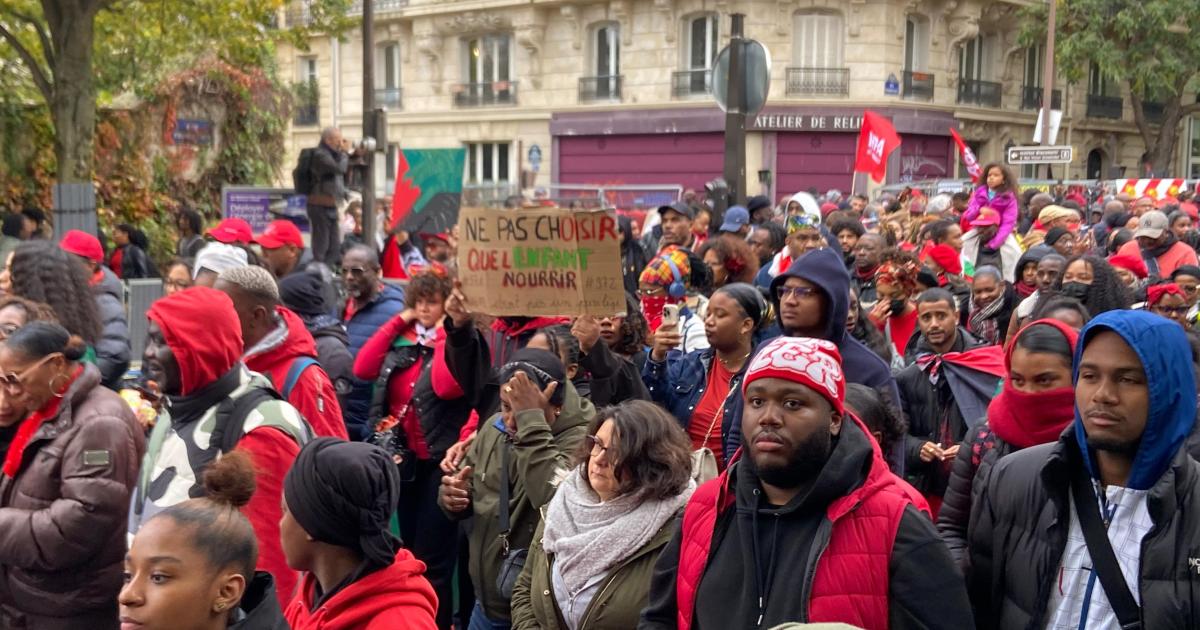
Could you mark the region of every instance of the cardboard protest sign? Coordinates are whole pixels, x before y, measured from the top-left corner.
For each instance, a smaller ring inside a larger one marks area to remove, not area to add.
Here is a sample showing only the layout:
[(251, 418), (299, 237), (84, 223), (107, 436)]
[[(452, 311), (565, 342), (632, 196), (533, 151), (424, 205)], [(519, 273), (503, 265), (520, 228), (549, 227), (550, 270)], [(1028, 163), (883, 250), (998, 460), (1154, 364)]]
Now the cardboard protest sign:
[(459, 213), (458, 269), (463, 291), (472, 310), (497, 316), (612, 316), (626, 311), (621, 268), (620, 238), (615, 215), (604, 211), (577, 212), (559, 208), (503, 210), (464, 208)]

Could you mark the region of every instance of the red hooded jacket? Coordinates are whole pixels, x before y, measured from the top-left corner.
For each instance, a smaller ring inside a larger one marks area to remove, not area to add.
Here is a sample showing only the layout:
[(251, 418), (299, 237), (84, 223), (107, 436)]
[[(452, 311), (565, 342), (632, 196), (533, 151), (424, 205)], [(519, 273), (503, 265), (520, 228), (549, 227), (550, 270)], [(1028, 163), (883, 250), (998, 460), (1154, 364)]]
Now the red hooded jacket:
[[(179, 395), (186, 396), (215, 381), (238, 365), (243, 345), (239, 320), (231, 300), (225, 293), (206, 287), (193, 287), (159, 300), (152, 305), (146, 316), (160, 327), (179, 367), (181, 385)], [(299, 575), (287, 566), (280, 542), (279, 523), (282, 517), (281, 503), (283, 479), (299, 451), (299, 444), (282, 431), (270, 427), (247, 431), (236, 447), (249, 454), (256, 470), (256, 489), (250, 501), (241, 511), (250, 521), (260, 545), (257, 569), (271, 573), (275, 580), (279, 602), (283, 605), (290, 599)], [(198, 479), (202, 471), (195, 471)]]
[(437, 598), (428, 580), (423, 575), (426, 566), (405, 549), (400, 549), (393, 564), (346, 586), (316, 609), (311, 610), (316, 579), (312, 573), (304, 574), (300, 590), (287, 608), (284, 616), (293, 630), (433, 630), (437, 628), (435, 621)]
[[(315, 435), (349, 439), (334, 385), (322, 367), (315, 364), (304, 369), (291, 390), (288, 400), (312, 426)], [(264, 374), (271, 380), (277, 391), (282, 393), (295, 360), (305, 357), (316, 359), (317, 353), (315, 341), (300, 318), (288, 309), (280, 306), (276, 311), (287, 327), (287, 337), (245, 356), (244, 361), (251, 370)]]

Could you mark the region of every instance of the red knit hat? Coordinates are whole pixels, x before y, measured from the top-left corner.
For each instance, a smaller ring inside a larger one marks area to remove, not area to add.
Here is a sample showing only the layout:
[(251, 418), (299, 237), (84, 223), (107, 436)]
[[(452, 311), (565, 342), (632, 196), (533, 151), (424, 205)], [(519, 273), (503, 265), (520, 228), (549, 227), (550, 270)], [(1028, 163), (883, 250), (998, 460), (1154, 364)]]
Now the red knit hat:
[(1148, 269), (1145, 263), (1140, 257), (1129, 254), (1115, 254), (1107, 257), (1107, 262), (1114, 267), (1118, 267), (1126, 270), (1132, 273), (1140, 279), (1144, 279), (1148, 277)]
[(939, 244), (932, 247), (928, 250), (928, 257), (946, 272), (951, 274), (958, 275), (962, 274), (962, 263), (958, 253), (954, 249), (947, 245), (943, 244)]
[(825, 340), (801, 337), (777, 337), (761, 349), (752, 359), (742, 383), (743, 395), (754, 380), (765, 378), (777, 378), (805, 385), (829, 401), (838, 413), (844, 413), (845, 380), (842, 368), (842, 358), (836, 346)]
[(60, 248), (69, 253), (80, 256), (97, 263), (103, 262), (104, 256), (103, 250), (97, 237), (80, 230), (70, 230), (63, 235), (59, 244)]

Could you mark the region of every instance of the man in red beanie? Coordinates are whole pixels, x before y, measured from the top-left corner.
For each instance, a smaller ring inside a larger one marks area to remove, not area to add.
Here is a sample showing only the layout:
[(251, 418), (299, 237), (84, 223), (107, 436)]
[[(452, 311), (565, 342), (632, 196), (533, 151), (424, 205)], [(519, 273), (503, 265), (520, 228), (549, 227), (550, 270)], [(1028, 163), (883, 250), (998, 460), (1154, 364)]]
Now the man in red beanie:
[(119, 389), (121, 380), (128, 369), (131, 359), (128, 322), (125, 314), (124, 289), (120, 281), (112, 271), (103, 265), (104, 255), (100, 242), (95, 236), (79, 230), (71, 230), (63, 235), (59, 245), (61, 249), (73, 255), (85, 269), (89, 278), (89, 283), (102, 325), (101, 336), (95, 344), (97, 366), (101, 372), (103, 385), (114, 390)]
[(1137, 287), (1139, 281), (1147, 278), (1148, 274), (1148, 270), (1144, 261), (1140, 258), (1134, 255), (1118, 253), (1108, 257), (1107, 260), (1125, 285), (1132, 289)]
[(313, 432), (295, 408), (279, 399), (267, 378), (251, 372), (239, 361), (242, 354), (241, 326), (232, 302), (225, 293), (205, 287), (193, 287), (156, 301), (147, 313), (149, 321), (142, 371), (158, 385), (167, 402), (161, 410), (148, 442), (148, 448), (132, 503), (129, 531), (131, 538), (145, 521), (162, 509), (204, 494), (203, 474), (209, 463), (235, 447), (249, 454), (257, 471), (255, 494), (243, 510), (260, 541), (258, 568), (272, 573), (281, 605), (291, 596), (298, 577), (286, 564), (280, 544), (281, 495), (283, 479), (303, 443), (310, 440)]
[(926, 264), (938, 279), (939, 286), (944, 286), (950, 282), (950, 277), (961, 276), (963, 270), (961, 258), (953, 248), (945, 244), (938, 244), (928, 249)]
[(878, 445), (858, 419), (844, 411), (845, 377), (836, 345), (812, 338), (779, 337), (766, 344), (749, 363), (742, 385), (745, 402), (741, 427), (744, 451), (721, 476), (699, 487), (686, 506), (681, 529), (663, 550), (652, 575), (648, 606), (642, 614), (641, 629), (763, 628), (796, 621), (811, 623), (843, 623), (864, 628), (971, 627), (971, 611), (962, 577), (923, 509), (927, 507), (914, 490), (889, 471)]

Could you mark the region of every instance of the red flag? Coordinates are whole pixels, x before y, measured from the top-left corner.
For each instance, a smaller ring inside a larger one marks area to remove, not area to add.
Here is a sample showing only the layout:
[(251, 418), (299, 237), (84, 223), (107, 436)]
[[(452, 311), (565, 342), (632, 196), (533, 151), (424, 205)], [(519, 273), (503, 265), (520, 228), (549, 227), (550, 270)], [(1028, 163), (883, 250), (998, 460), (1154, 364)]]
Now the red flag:
[(954, 128), (950, 128), (950, 132), (960, 151), (962, 159), (971, 177), (973, 183), (977, 183), (982, 176), (981, 168), (972, 150), (965, 142)]
[(854, 170), (858, 172), (867, 172), (874, 181), (878, 182), (884, 180), (886, 173), (886, 164), (889, 154), (901, 145), (901, 141), (893, 126), (887, 118), (868, 110), (864, 112), (864, 117), (861, 127)]
[(397, 150), (397, 170), (388, 230), (392, 231), (402, 223), (412, 211), (414, 205), (421, 195), (421, 190), (408, 175), (409, 166), (403, 151)]

